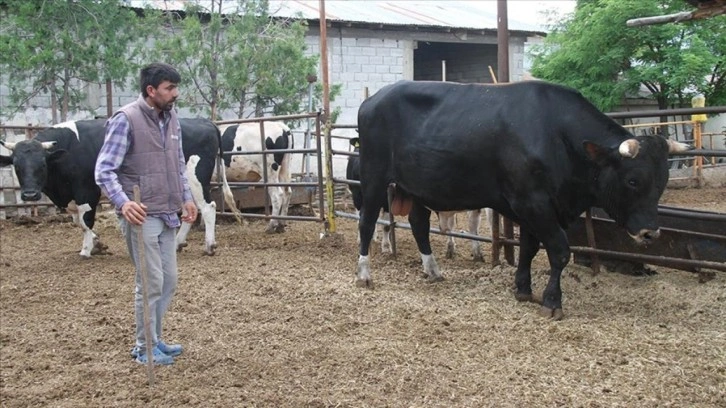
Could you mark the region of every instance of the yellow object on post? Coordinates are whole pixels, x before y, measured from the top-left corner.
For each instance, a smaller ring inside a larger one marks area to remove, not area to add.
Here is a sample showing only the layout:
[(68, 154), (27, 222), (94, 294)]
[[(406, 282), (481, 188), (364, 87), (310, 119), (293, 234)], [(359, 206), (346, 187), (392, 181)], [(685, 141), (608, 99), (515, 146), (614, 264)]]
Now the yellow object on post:
[[(693, 108), (701, 108), (705, 107), (705, 95), (699, 94), (692, 98), (691, 102)], [(707, 114), (692, 114), (690, 119), (694, 122), (707, 122)]]

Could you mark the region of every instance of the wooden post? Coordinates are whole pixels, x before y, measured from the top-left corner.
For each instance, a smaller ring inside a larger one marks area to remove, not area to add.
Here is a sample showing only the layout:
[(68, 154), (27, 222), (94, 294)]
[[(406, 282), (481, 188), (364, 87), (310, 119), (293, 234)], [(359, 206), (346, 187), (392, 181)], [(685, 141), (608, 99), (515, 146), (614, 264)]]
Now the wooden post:
[[(707, 121), (707, 115), (703, 114), (695, 114), (690, 116), (693, 123), (693, 127), (694, 145), (695, 149), (702, 149), (702, 126), (701, 124)], [(701, 187), (703, 183), (703, 156), (694, 156), (694, 176), (698, 187)], [(700, 94), (693, 97), (691, 101), (693, 108), (701, 108), (705, 107), (705, 97), (701, 94)]]
[(331, 126), (331, 116), (330, 107), (329, 84), (328, 57), (327, 48), (327, 22), (325, 10), (325, 0), (319, 0), (320, 51), (322, 78), (323, 96), (324, 127), (325, 157), (325, 168), (326, 172), (325, 179), (326, 195), (328, 203), (327, 216), (325, 224), (326, 229), (325, 234), (336, 232), (334, 201), (332, 155)]
[[(596, 245), (593, 226), (592, 221), (592, 212), (590, 207), (586, 211), (586, 218), (585, 222), (587, 238), (588, 244), (591, 248), (596, 249)], [(592, 263), (591, 268), (596, 275), (600, 273), (600, 267), (599, 258), (596, 253), (591, 253), (591, 259)]]

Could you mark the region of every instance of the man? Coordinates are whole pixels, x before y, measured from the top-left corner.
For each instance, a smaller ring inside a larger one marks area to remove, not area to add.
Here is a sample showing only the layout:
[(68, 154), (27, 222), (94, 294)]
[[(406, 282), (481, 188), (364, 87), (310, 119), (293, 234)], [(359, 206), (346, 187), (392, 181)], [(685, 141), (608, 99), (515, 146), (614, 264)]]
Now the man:
[[(182, 151), (181, 128), (173, 107), (178, 94), (179, 73), (169, 64), (153, 63), (140, 70), (140, 83), (141, 95), (136, 101), (121, 108), (107, 121), (105, 139), (95, 166), (95, 180), (116, 208), (122, 232), (125, 237), (128, 250), (136, 270), (135, 293), (136, 343), (131, 354), (139, 364), (148, 363), (147, 341), (152, 341), (153, 363), (164, 365), (173, 364), (173, 357), (181, 355), (182, 345), (162, 342), (162, 320), (175, 292), (177, 281), (177, 263), (175, 243), (175, 231), (181, 225), (178, 212), (183, 211), (181, 221), (194, 223), (197, 213), (185, 172), (185, 163)], [(142, 230), (148, 289), (148, 304), (151, 338), (147, 340), (144, 330), (144, 305), (137, 228)], [(135, 203), (133, 194), (134, 186), (138, 186), (141, 194), (140, 203)]]

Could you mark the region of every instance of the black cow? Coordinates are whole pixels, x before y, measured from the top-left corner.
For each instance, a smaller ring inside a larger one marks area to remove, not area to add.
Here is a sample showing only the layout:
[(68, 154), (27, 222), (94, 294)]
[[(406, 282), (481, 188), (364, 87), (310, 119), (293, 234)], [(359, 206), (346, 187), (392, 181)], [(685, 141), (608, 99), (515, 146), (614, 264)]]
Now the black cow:
[[(445, 233), (454, 231), (456, 222), (456, 212), (452, 211), (442, 211), (437, 213), (439, 220), (439, 226), (441, 231)], [(358, 156), (349, 156), (346, 169), (346, 179), (360, 181), (360, 161)], [(481, 219), (481, 210), (472, 210), (467, 212), (468, 222), (468, 230), (470, 234), (477, 235)], [(355, 208), (360, 211), (362, 204), (363, 196), (359, 185), (350, 184), (349, 188)], [(383, 229), (381, 244), (381, 251), (384, 253), (392, 253), (392, 248), (390, 240), (390, 226), (386, 225)], [(472, 257), (476, 261), (483, 261), (483, 256), (480, 241), (475, 240), (471, 240)], [(454, 258), (456, 251), (454, 238), (448, 235), (446, 239), (447, 243), (446, 258)], [(354, 152), (359, 152), (359, 137), (349, 139)], [(387, 200), (383, 206), (383, 211), (382, 218), (389, 221), (390, 215)], [(491, 221), (491, 209), (486, 209), (487, 219)], [(377, 228), (373, 240), (378, 232)], [(360, 242), (360, 234), (357, 241)]]
[[(21, 187), (21, 198), (25, 201), (38, 201), (43, 192), (55, 205), (72, 213), (73, 219), (84, 231), (83, 243), (80, 255), (85, 258), (103, 252), (106, 248), (93, 231), (96, 209), (100, 201), (101, 191), (94, 181), (95, 163), (104, 140), (105, 130), (103, 119), (66, 122), (41, 131), (32, 139), (14, 143), (0, 142), (12, 152), (12, 156), (0, 156), (0, 166), (13, 165)], [(204, 119), (182, 119), (183, 150), (187, 160), (188, 174), (193, 194), (206, 225), (205, 254), (214, 254), (214, 203), (209, 196), (211, 172), (217, 160), (221, 161), (220, 136), (218, 129), (212, 122)], [(183, 227), (177, 237), (177, 245), (179, 249), (184, 246), (188, 224), (185, 231)], [(224, 186), (225, 198), (236, 211), (229, 187), (225, 181)]]
[(571, 256), (565, 232), (567, 225), (589, 207), (600, 206), (639, 243), (646, 243), (658, 237), (657, 205), (668, 179), (667, 153), (688, 150), (690, 146), (655, 136), (634, 136), (598, 110), (575, 90), (539, 81), (531, 81), (500, 85), (489, 85), (402, 81), (385, 87), (363, 102), (358, 113), (361, 185), (363, 199), (359, 229), (361, 240), (356, 283), (361, 286), (371, 286), (369, 247), (378, 212), (386, 200), (386, 186), (395, 183), (395, 195), (391, 209), (395, 215), (409, 213), (409, 220), (422, 258), (425, 274), (433, 281), (442, 279), (429, 242), (430, 211), (451, 211), (490, 207), (519, 224), (521, 245), (515, 279), (517, 300), (533, 300), (530, 271), (532, 260), (542, 243), (547, 252), (552, 272), (541, 299), (542, 313), (555, 319), (562, 318), (560, 277)]
[[(360, 180), (360, 162), (358, 156), (349, 156), (346, 169), (346, 179), (358, 181)], [(354, 206), (360, 212), (363, 198), (361, 191), (360, 186), (355, 184), (349, 184), (348, 187), (350, 191)], [(384, 253), (392, 253), (392, 246), (390, 240), (390, 235), (391, 227), (388, 225), (384, 225), (381, 242), (381, 251)], [(383, 212), (382, 217), (385, 221), (390, 219), (388, 204), (386, 200), (383, 205)], [(359, 152), (359, 138), (352, 138), (349, 142), (353, 148), (353, 152)], [(360, 235), (358, 235), (358, 242), (360, 242)], [(378, 228), (375, 233), (377, 235)]]

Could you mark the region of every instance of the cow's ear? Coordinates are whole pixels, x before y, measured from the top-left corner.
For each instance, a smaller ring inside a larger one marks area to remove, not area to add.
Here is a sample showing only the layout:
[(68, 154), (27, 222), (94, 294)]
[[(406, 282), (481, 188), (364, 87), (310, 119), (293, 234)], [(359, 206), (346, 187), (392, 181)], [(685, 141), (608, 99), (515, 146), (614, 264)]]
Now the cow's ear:
[(46, 159), (48, 163), (51, 163), (59, 160), (65, 155), (66, 151), (67, 150), (55, 150), (57, 151), (49, 152), (49, 153)]
[(594, 162), (599, 166), (603, 166), (611, 160), (612, 154), (612, 149), (607, 148), (592, 142), (588, 141), (583, 141), (583, 147), (589, 159)]
[(13, 162), (12, 157), (8, 156), (0, 155), (0, 167), (3, 167), (11, 165)]

